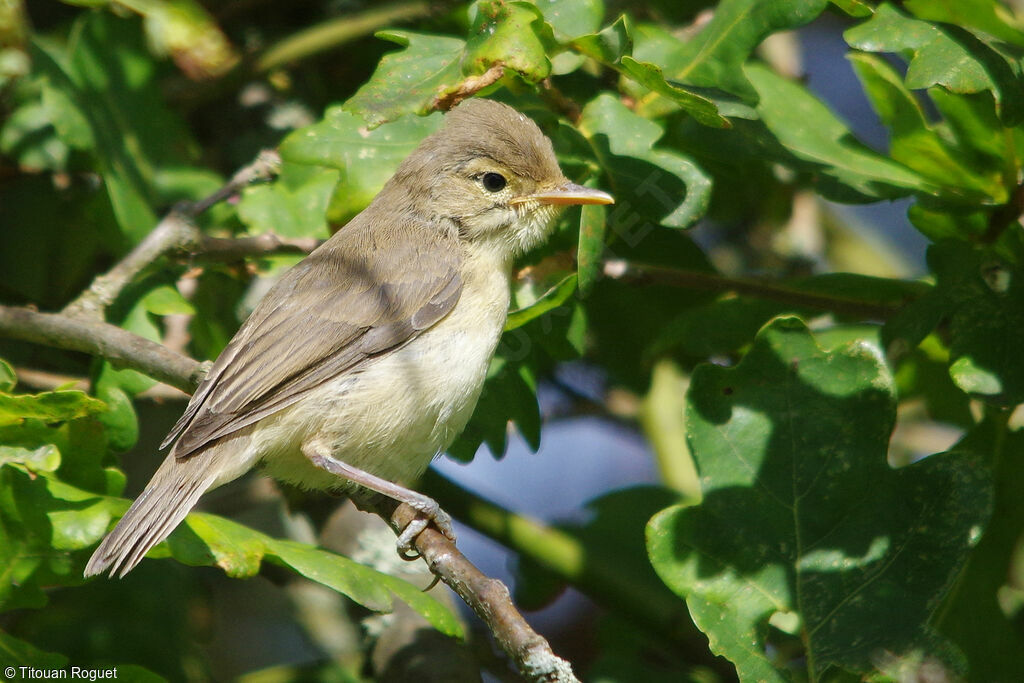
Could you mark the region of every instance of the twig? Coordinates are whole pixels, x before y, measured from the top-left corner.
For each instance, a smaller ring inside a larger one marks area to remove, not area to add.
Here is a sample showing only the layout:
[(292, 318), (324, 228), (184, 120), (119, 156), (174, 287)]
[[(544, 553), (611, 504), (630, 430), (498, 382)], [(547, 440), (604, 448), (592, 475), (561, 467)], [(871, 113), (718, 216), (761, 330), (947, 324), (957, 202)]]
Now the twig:
[(505, 68), (503, 63), (499, 62), (490, 67), (482, 74), (469, 76), (464, 79), (452, 90), (434, 98), (431, 104), (431, 110), (447, 111), (464, 100), (472, 96), (481, 90), (493, 84), (502, 78)]
[(539, 92), (544, 101), (557, 111), (565, 116), (575, 125), (579, 124), (582, 113), (581, 106), (573, 99), (568, 97), (557, 88), (550, 77), (541, 80)]
[[(548, 642), (531, 628), (512, 602), (508, 588), (501, 581), (484, 575), (456, 548), (455, 544), (434, 528), (428, 527), (416, 538), (414, 545), (434, 574), (460, 596), (485, 623), (499, 645), (514, 661), (519, 672), (529, 681), (558, 682), (578, 682), (569, 663), (554, 654)], [(419, 514), (405, 503), (395, 507), (390, 517), (393, 528), (404, 529)]]
[(143, 241), (109, 271), (95, 278), (90, 286), (64, 309), (63, 313), (69, 316), (102, 319), (106, 308), (112, 304), (123, 290), (142, 270), (161, 257), (172, 251), (193, 249), (201, 240), (201, 233), (191, 220), (215, 204), (231, 196), (250, 183), (273, 177), (280, 165), (280, 158), (276, 152), (268, 150), (261, 153), (253, 163), (243, 168), (224, 186), (206, 198), (196, 202), (179, 204), (170, 211), (147, 236)]
[(202, 235), (193, 255), (210, 260), (234, 260), (246, 257), (291, 253), (298, 254), (307, 254), (314, 250), (322, 242), (315, 238), (282, 238), (272, 233), (266, 233), (255, 236), (235, 238), (218, 238)]
[[(141, 372), (185, 391), (192, 392), (207, 370), (207, 366), (156, 343), (105, 322), (61, 314), (40, 313), (29, 309), (0, 306), (0, 335), (53, 347), (88, 352)], [(428, 528), (416, 539), (416, 546), (434, 573), (466, 601), (491, 629), (496, 639), (514, 660), (524, 676), (533, 681), (568, 682), (577, 681), (568, 663), (554, 655), (547, 641), (531, 629), (511, 601), (507, 588), (500, 582), (484, 575), (441, 533)], [(382, 516), (392, 524), (404, 526), (415, 512), (403, 505), (386, 511)]]
[(214, 205), (229, 198), (242, 189), (252, 183), (271, 179), (277, 175), (280, 169), (282, 161), (276, 150), (263, 150), (252, 163), (239, 170), (227, 184), (206, 198), (191, 205), (188, 209), (187, 215), (192, 218), (196, 217)]
[(0, 306), (0, 335), (52, 347), (85, 352), (108, 359), (117, 366), (129, 367), (184, 391), (192, 392), (207, 371), (204, 365), (186, 356), (176, 353), (157, 343), (102, 321), (62, 314), (42, 313), (27, 308)]
[(728, 277), (706, 272), (632, 263), (624, 260), (611, 259), (604, 262), (603, 272), (607, 277), (634, 283), (649, 283), (720, 292), (729, 292), (793, 305), (799, 307), (827, 311), (872, 320), (885, 320), (899, 310), (901, 304), (861, 300), (833, 295), (818, 294), (783, 285), (751, 279)]
[(154, 230), (123, 259), (107, 272), (96, 277), (87, 289), (62, 310), (65, 316), (102, 320), (106, 308), (113, 303), (121, 292), (141, 271), (170, 250), (183, 247), (196, 241), (199, 234), (198, 230), (183, 213), (175, 208), (157, 224)]

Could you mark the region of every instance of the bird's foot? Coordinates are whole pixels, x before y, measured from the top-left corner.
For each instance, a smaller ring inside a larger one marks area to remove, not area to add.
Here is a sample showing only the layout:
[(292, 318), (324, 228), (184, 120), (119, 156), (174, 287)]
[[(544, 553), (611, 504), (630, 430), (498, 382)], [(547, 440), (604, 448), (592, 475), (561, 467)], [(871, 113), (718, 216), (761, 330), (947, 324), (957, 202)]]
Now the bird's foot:
[(397, 541), (398, 552), (403, 558), (412, 560), (418, 558), (419, 554), (412, 545), (421, 532), (432, 522), (452, 542), (456, 542), (456, 537), (453, 527), (451, 517), (432, 499), (416, 492), (408, 491), (412, 496), (401, 500), (417, 511), (418, 515), (406, 525), (399, 535)]
[(416, 559), (420, 555), (414, 548), (414, 542), (421, 532), (432, 522), (452, 543), (456, 540), (451, 517), (431, 498), (311, 449), (303, 449), (308, 459), (319, 468), (349, 480), (363, 487), (381, 494), (399, 502), (407, 504), (419, 513), (400, 533), (396, 543), (399, 555), (406, 559)]

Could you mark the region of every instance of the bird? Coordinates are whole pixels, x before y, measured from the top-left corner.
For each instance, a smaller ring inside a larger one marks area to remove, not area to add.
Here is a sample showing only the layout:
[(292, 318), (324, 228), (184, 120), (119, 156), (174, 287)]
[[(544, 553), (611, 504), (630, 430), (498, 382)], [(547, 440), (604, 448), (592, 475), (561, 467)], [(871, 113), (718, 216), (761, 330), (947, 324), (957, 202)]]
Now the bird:
[(396, 539), (400, 551), (409, 551), (417, 535), (432, 522), (454, 541), (450, 517), (431, 498), (408, 488), (463, 430), (475, 408), (508, 314), (514, 259), (545, 241), (560, 210), (568, 205), (614, 203), (610, 194), (570, 182), (559, 167), (552, 144), (533, 120), (506, 104), (473, 97), (447, 111), (442, 125), (406, 157), (369, 206), (287, 272), (270, 289), (217, 358), (161, 446), (170, 450), (145, 488), (92, 554), (83, 574), (123, 577), (179, 525), (203, 494), (259, 466), (269, 476), (303, 488), (346, 492), (360, 486), (413, 506), (418, 514)]

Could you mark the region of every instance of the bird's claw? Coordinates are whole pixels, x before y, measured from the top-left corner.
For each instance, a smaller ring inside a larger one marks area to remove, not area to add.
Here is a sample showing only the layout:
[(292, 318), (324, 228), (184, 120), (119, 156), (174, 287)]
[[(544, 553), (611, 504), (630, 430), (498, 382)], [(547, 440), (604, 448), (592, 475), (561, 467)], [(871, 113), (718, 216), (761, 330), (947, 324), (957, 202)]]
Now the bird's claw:
[(399, 535), (396, 543), (399, 555), (405, 560), (414, 560), (420, 558), (420, 553), (415, 549), (413, 544), (421, 532), (432, 522), (444, 536), (454, 543), (456, 539), (451, 517), (433, 500), (424, 496), (422, 500), (408, 501), (406, 502), (418, 512), (417, 516), (405, 526)]

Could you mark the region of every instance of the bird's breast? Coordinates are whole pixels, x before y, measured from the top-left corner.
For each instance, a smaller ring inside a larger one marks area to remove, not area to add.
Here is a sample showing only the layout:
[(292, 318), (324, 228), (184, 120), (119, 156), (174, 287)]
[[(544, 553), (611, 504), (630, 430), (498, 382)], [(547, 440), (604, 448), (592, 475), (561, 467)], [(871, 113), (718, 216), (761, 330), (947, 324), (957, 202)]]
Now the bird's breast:
[(422, 474), (434, 456), (447, 449), (464, 428), (474, 410), (505, 323), (509, 300), (509, 282), (506, 268), (482, 267), (464, 271), (462, 294), (450, 314), (405, 345), (374, 360), (355, 373), (343, 375), (314, 389), (308, 398), (279, 413), (279, 419), (266, 421), (268, 452), (263, 464), (271, 475), (306, 487), (329, 488), (337, 481), (307, 466), (296, 447), (274, 448), (275, 443), (310, 443), (351, 465), (393, 481), (408, 482)]

